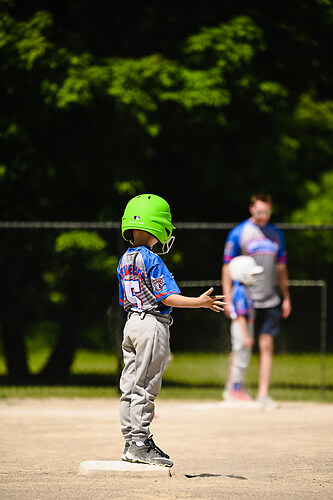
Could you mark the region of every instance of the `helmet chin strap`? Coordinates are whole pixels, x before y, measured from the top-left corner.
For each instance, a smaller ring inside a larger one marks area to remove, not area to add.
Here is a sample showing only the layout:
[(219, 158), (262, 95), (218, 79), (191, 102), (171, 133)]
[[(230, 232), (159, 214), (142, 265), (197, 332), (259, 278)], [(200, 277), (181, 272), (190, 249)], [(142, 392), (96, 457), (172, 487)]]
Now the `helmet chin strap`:
[(162, 248), (162, 252), (156, 254), (158, 255), (162, 255), (167, 254), (170, 250), (174, 242), (175, 238), (175, 236), (170, 236), (167, 241), (163, 244)]

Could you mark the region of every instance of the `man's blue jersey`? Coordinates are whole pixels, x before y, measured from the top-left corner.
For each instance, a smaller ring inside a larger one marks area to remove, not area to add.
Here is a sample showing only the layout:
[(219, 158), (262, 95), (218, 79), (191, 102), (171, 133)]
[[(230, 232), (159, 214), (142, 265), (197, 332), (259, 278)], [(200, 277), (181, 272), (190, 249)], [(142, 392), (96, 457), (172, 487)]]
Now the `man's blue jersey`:
[(159, 313), (168, 316), (173, 308), (164, 305), (161, 300), (172, 294), (179, 294), (181, 293), (172, 275), (160, 257), (151, 251), (149, 247), (143, 246), (131, 248), (121, 257), (118, 265), (117, 272), (119, 283), (119, 301), (126, 311), (142, 312), (142, 311)]
[(243, 222), (231, 230), (227, 238), (224, 251), (223, 262), (228, 263), (235, 257), (239, 255), (248, 255), (252, 257), (256, 260), (257, 264), (264, 267), (265, 278), (258, 286), (253, 287), (252, 294), (256, 308), (264, 308), (277, 306), (280, 302), (277, 287), (276, 268), (276, 264), (282, 263), (286, 263), (286, 252), (284, 236), (282, 230), (278, 228), (273, 224), (269, 223), (262, 227), (248, 219)]

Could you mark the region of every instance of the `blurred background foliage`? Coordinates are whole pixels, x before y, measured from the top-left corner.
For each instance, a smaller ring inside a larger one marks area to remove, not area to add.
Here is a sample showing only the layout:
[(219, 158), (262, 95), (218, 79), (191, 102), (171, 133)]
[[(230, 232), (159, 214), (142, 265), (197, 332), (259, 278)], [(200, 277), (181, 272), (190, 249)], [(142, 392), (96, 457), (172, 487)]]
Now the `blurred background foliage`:
[[(128, 198), (142, 192), (152, 192), (169, 199), (175, 221), (211, 221), (238, 222), (247, 217), (248, 198), (254, 191), (269, 191), (275, 200), (274, 221), (333, 224), (333, 117), (331, 48), (333, 40), (333, 2), (329, 0), (297, 0), (293, 2), (222, 2), (124, 1), (120, 3), (102, 1), (0, 0), (0, 145), (1, 220), (40, 221), (119, 221)], [(54, 350), (44, 371), (45, 379), (67, 374), (80, 338), (97, 348), (105, 347), (104, 315), (116, 293), (115, 268), (122, 246), (115, 232), (72, 231), (61, 234), (3, 230), (0, 259), (1, 275), (1, 331), (10, 376), (24, 380), (29, 373), (25, 339), (47, 329), (54, 342)], [(287, 237), (291, 276), (332, 281), (332, 231), (319, 232), (308, 231)], [(180, 278), (190, 270), (195, 279), (195, 264), (184, 255), (185, 243), (167, 258)], [(207, 278), (218, 278), (224, 239), (207, 236), (216, 254), (211, 269), (200, 265)]]

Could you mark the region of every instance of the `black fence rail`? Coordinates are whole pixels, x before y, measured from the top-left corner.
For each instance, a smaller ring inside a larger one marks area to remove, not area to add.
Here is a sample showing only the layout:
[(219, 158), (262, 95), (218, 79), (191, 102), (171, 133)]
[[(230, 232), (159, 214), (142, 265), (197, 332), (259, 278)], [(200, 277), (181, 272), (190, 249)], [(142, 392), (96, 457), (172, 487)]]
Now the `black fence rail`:
[[(117, 261), (126, 249), (126, 242), (121, 238), (120, 221), (103, 222), (61, 221), (0, 221), (0, 231), (2, 242), (0, 253), (2, 307), (0, 333), (4, 339), (4, 325), (11, 330), (11, 335), (16, 335), (18, 330), (25, 343), (44, 344), (55, 348), (62, 333), (69, 332), (75, 336), (73, 348), (98, 349), (119, 354), (121, 333), (124, 316), (118, 302), (118, 284), (115, 271)], [(281, 332), (276, 343), (276, 352), (315, 352), (321, 354), (322, 383), (325, 379), (325, 357), (327, 352), (333, 352), (333, 310), (327, 306), (332, 303), (333, 277), (331, 254), (332, 248), (333, 224), (319, 225), (276, 223), (285, 233), (288, 255), (288, 262), (293, 310), (290, 318), (282, 322)], [(204, 286), (214, 286), (217, 294), (221, 291), (221, 271), (223, 250), (228, 232), (238, 223), (176, 222), (176, 241), (171, 251), (164, 259), (184, 293), (191, 295), (202, 294)], [(174, 352), (188, 351), (219, 352), (226, 353), (230, 348), (229, 323), (225, 316), (202, 310), (175, 310), (173, 314), (175, 321), (172, 328), (171, 347)], [(102, 250), (92, 250), (76, 245), (64, 252), (59, 251), (58, 244), (63, 236), (71, 236), (71, 231), (73, 236), (98, 236), (103, 243)], [(15, 349), (19, 343), (13, 340), (10, 345)], [(4, 341), (0, 342), (0, 352), (4, 352)]]

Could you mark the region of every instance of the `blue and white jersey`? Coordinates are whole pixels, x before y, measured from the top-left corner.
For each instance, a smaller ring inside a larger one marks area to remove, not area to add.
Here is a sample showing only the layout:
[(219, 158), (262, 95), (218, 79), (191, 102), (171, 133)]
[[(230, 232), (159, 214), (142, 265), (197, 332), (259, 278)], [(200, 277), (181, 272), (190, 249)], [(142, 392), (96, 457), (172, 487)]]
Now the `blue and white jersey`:
[(259, 308), (264, 308), (277, 306), (280, 302), (277, 286), (276, 263), (286, 263), (286, 252), (284, 236), (282, 231), (273, 224), (269, 223), (262, 227), (252, 222), (250, 218), (243, 222), (231, 230), (227, 238), (224, 251), (223, 262), (228, 263), (235, 257), (239, 255), (247, 255), (251, 256), (256, 260), (257, 264), (264, 267), (265, 278), (255, 287), (251, 291), (255, 306)]
[(232, 295), (231, 314), (231, 319), (234, 320), (239, 316), (244, 316), (249, 323), (254, 323), (255, 314), (254, 305), (249, 289), (242, 284), (235, 280), (233, 283)]
[(119, 301), (126, 311), (132, 311), (137, 312), (148, 311), (168, 315), (171, 313), (172, 308), (164, 305), (161, 301), (169, 295), (181, 293), (172, 275), (160, 257), (151, 251), (149, 247), (143, 246), (131, 248), (121, 257), (118, 265), (117, 272), (119, 283)]

